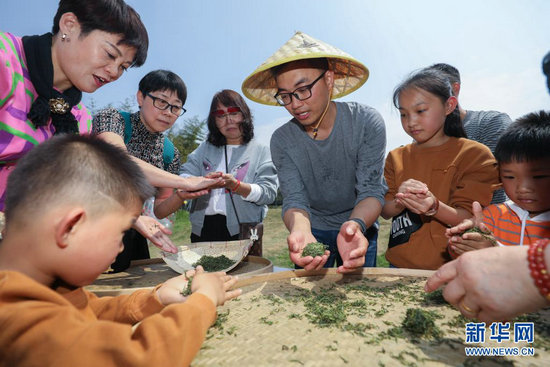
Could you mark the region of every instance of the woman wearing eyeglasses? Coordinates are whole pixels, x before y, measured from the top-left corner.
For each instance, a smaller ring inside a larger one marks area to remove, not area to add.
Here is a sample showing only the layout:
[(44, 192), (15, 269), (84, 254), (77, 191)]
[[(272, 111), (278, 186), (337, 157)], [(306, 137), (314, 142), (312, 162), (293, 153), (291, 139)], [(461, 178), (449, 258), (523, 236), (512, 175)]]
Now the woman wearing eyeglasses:
[[(130, 114), (109, 107), (101, 111), (93, 118), (93, 130), (101, 139), (126, 149), (143, 171), (150, 182), (159, 189), (155, 198), (157, 202), (171, 195), (173, 191), (164, 180), (164, 177), (174, 176), (179, 179), (180, 153), (168, 139), (164, 137), (163, 133), (173, 126), (178, 117), (185, 113), (184, 105), (187, 95), (186, 87), (182, 79), (173, 72), (165, 70), (156, 70), (150, 72), (141, 79), (137, 93), (138, 111)], [(126, 269), (129, 265), (131, 260), (149, 258), (149, 253), (146, 237), (159, 248), (169, 252), (177, 251), (167, 235), (172, 233), (151, 217), (141, 216), (132, 230), (128, 231), (123, 238), (125, 248), (111, 267), (113, 271), (120, 271)], [(206, 194), (208, 190), (200, 190), (190, 193), (178, 189), (175, 194), (182, 198), (191, 198)], [(190, 176), (189, 181), (202, 181), (212, 184), (221, 181)]]
[[(223, 180), (218, 189), (214, 189), (208, 194), (193, 201), (190, 210), (190, 219), (192, 226), (191, 242), (235, 240), (239, 238), (240, 223), (261, 222), (267, 212), (267, 206), (275, 200), (278, 186), (275, 167), (272, 162), (269, 148), (260, 144), (253, 139), (254, 131), (250, 109), (240, 94), (232, 90), (222, 90), (214, 95), (208, 117), (208, 138), (196, 150), (187, 157), (187, 161), (182, 167), (182, 176), (192, 175), (210, 177), (215, 177), (221, 173)], [(155, 215), (160, 218), (166, 216), (180, 206), (182, 202), (178, 196), (174, 195), (156, 207)]]

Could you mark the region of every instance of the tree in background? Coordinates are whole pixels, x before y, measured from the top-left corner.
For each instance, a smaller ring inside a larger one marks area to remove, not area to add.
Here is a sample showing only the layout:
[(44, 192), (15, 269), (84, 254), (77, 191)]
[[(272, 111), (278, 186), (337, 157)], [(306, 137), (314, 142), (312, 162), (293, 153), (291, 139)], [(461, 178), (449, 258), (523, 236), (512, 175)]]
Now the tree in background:
[[(119, 102), (117, 110), (132, 113), (136, 111), (137, 110), (137, 106), (136, 97), (134, 96), (130, 96), (125, 98), (123, 102)], [(109, 106), (112, 107), (112, 105)]]
[(120, 111), (129, 112), (131, 113), (137, 111), (137, 104), (135, 96), (130, 96), (125, 98), (123, 102), (118, 102), (118, 106), (117, 104), (116, 108), (113, 102), (101, 107), (98, 106), (96, 101), (93, 97), (89, 97), (89, 101), (86, 105), (87, 109), (91, 113), (92, 117), (96, 115), (99, 111), (108, 108), (115, 108)]
[(196, 149), (201, 142), (205, 140), (206, 136), (206, 119), (202, 120), (197, 116), (195, 116), (185, 119), (182, 126), (174, 125), (168, 132), (168, 137), (179, 151), (181, 155), (181, 161), (182, 163), (186, 162), (188, 155)]

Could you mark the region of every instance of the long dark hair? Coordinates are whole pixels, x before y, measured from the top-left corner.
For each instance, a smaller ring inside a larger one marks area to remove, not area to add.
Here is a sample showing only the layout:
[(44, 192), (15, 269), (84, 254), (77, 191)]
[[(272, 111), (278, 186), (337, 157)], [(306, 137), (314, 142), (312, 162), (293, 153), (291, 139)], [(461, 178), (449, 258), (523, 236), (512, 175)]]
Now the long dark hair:
[(233, 90), (226, 89), (220, 91), (215, 94), (212, 100), (208, 117), (208, 128), (209, 132), (207, 137), (207, 141), (217, 147), (222, 146), (226, 144), (226, 138), (219, 130), (216, 124), (214, 113), (217, 109), (218, 103), (219, 103), (227, 107), (239, 107), (243, 116), (243, 120), (240, 125), (242, 136), (243, 144), (246, 144), (251, 141), (254, 136), (253, 118), (249, 108), (241, 95)]
[[(393, 103), (396, 108), (399, 108), (399, 95), (405, 90), (412, 88), (421, 89), (436, 96), (445, 104), (452, 95), (452, 88), (447, 76), (440, 71), (431, 69), (423, 69), (412, 74), (403, 82), (396, 87), (393, 96)], [(464, 130), (460, 117), (458, 106), (447, 116), (444, 123), (444, 134), (448, 136), (460, 138), (461, 137), (466, 138), (467, 136)]]

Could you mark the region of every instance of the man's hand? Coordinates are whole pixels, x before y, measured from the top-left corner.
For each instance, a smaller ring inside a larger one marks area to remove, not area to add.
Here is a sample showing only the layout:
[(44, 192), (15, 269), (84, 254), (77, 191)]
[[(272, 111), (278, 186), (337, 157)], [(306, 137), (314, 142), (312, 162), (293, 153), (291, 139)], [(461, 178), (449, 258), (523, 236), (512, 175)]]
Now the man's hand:
[(300, 231), (294, 231), (289, 234), (287, 240), (290, 258), (293, 263), (307, 270), (321, 270), (328, 259), (330, 252), (327, 250), (323, 256), (318, 256), (314, 257), (310, 256), (302, 257), (303, 250), (308, 243), (317, 242), (317, 241), (311, 232), (307, 233)]
[(365, 261), (365, 256), (368, 246), (368, 241), (363, 234), (358, 223), (354, 221), (347, 221), (342, 224), (337, 239), (337, 244), (339, 253), (343, 261), (343, 265), (338, 267), (337, 271), (340, 273), (344, 273), (351, 272), (364, 265)]

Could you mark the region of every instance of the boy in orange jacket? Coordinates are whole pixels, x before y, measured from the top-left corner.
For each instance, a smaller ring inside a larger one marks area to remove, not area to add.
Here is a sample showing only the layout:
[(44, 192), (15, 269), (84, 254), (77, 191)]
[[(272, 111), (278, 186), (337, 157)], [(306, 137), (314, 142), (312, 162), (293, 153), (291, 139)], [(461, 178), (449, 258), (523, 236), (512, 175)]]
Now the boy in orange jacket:
[[(151, 290), (139, 290), (130, 295), (99, 298), (82, 288), (107, 269), (122, 248), (121, 237), (140, 214), (144, 199), (152, 195), (153, 191), (136, 164), (132, 162), (126, 153), (101, 140), (73, 135), (63, 135), (41, 144), (20, 160), (8, 182), (6, 204), (6, 225), (0, 250), (0, 366), (188, 366), (202, 345), (207, 330), (216, 318), (216, 306), (241, 294), (240, 290), (229, 290), (237, 280), (222, 273), (205, 273), (199, 266), (193, 277), (190, 297), (184, 297), (180, 292), (187, 287), (186, 276), (175, 277)], [(141, 321), (134, 331), (131, 326)]]
[[(455, 258), (465, 252), (495, 246), (529, 245), (541, 239), (550, 238), (550, 152), (547, 147), (550, 140), (550, 112), (541, 111), (528, 114), (516, 120), (503, 134), (497, 144), (494, 154), (498, 162), (501, 180), (509, 200), (501, 204), (492, 204), (484, 209), (474, 201), (473, 208), (474, 217), (446, 230), (446, 234), (449, 239), (448, 250), (451, 256)], [(464, 232), (475, 227), (486, 233)]]

